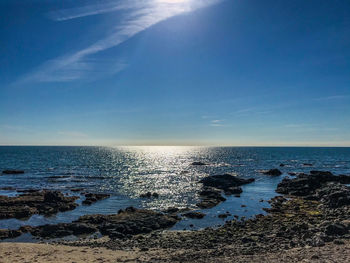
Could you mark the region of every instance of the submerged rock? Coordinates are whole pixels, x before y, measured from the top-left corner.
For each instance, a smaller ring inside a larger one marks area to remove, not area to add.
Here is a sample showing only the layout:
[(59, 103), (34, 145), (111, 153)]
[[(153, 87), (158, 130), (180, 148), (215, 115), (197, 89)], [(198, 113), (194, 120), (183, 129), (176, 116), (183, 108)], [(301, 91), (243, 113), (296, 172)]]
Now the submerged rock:
[(280, 170), (276, 169), (271, 169), (262, 173), (266, 175), (277, 176), (282, 175), (282, 172)]
[(191, 165), (198, 165), (202, 166), (203, 165), (208, 165), (206, 163), (198, 161), (194, 161), (196, 162), (192, 162)]
[(158, 198), (159, 196), (159, 194), (155, 192), (154, 193), (148, 192), (146, 193), (144, 193), (139, 196), (142, 198), (153, 198), (151, 197), (155, 198)]
[(0, 196), (0, 219), (17, 218), (25, 218), (35, 214), (51, 215), (56, 213), (75, 209), (79, 205), (74, 202), (79, 197), (73, 196), (64, 196), (61, 192), (57, 191), (51, 191), (45, 190), (43, 191), (36, 191), (28, 193), (13, 197), (4, 196)]
[(24, 171), (22, 170), (5, 170), (1, 172), (4, 174), (24, 174)]

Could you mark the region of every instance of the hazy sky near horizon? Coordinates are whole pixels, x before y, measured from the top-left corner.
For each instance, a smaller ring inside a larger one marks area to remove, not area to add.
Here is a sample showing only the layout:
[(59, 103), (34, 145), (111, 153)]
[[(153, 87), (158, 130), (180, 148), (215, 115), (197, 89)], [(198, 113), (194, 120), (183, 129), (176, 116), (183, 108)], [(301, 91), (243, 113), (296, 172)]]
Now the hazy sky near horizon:
[(350, 1), (302, 0), (288, 1), (230, 0), (1, 0), (0, 8), (0, 145), (271, 145), (350, 146)]

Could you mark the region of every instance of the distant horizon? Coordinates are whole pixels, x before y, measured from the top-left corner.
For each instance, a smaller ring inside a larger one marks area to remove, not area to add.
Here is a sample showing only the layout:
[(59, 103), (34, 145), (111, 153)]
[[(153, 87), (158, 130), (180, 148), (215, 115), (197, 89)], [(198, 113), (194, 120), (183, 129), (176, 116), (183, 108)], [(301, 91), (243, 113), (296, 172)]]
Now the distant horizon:
[(250, 148), (259, 147), (274, 148), (272, 147), (281, 148), (285, 147), (288, 148), (350, 148), (350, 145), (340, 146), (342, 145), (334, 145), (336, 146), (330, 145), (48, 145), (33, 145), (27, 144), (29, 145), (0, 145), (0, 147), (107, 147), (111, 148), (126, 147), (177, 147), (233, 147), (231, 148), (238, 147), (245, 147)]

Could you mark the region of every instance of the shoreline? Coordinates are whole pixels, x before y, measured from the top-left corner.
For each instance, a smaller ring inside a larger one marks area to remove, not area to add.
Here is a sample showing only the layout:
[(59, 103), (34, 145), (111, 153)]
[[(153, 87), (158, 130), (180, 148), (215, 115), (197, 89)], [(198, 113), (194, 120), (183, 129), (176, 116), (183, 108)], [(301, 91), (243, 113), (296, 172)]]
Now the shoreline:
[[(330, 172), (320, 171), (311, 171), (310, 174), (296, 174), (289, 178), (285, 178), (278, 184), (276, 192), (280, 194), (269, 201), (271, 208), (266, 208), (267, 215), (258, 214), (253, 219), (227, 220), (223, 226), (216, 228), (207, 228), (195, 231), (171, 231), (166, 229), (180, 219), (177, 213), (160, 213), (129, 207), (113, 215), (92, 215), (84, 216), (72, 223), (32, 227), (27, 226), (20, 229), (21, 233), (29, 233), (42, 237), (61, 237), (76, 233), (84, 234), (99, 231), (103, 234), (104, 238), (82, 239), (75, 241), (58, 241), (45, 246), (48, 251), (54, 251), (52, 256), (56, 256), (55, 262), (70, 260), (66, 258), (58, 258), (60, 249), (64, 251), (70, 248), (70, 256), (78, 258), (72, 262), (78, 262), (90, 253), (103, 254), (111, 258), (99, 258), (101, 262), (118, 259), (127, 262), (230, 262), (233, 258), (238, 262), (249, 262), (247, 258), (259, 262), (265, 262), (258, 257), (268, 256), (271, 262), (281, 262), (278, 255), (295, 257), (285, 262), (301, 262), (292, 260), (299, 258), (307, 260), (324, 260), (317, 254), (311, 254), (317, 251), (321, 253), (321, 257), (339, 259), (343, 257), (350, 259), (349, 252), (345, 252), (350, 247), (350, 188), (346, 185), (350, 184), (350, 176), (344, 175), (334, 175)], [(238, 184), (248, 183), (249, 181), (227, 175), (215, 175), (203, 180), (203, 188), (200, 194), (205, 202), (211, 205), (216, 205), (221, 202), (226, 202), (222, 198), (221, 193), (229, 191), (237, 191)], [(7, 259), (12, 257), (9, 250), (28, 251), (28, 256), (37, 255), (32, 259), (23, 259), (33, 263), (39, 257), (43, 256), (38, 248), (42, 247), (46, 244), (18, 243), (0, 243), (1, 253)], [(65, 201), (63, 196), (49, 192), (34, 195), (39, 203), (38, 197), (50, 195), (50, 199)], [(332, 251), (333, 255), (326, 254), (322, 256), (322, 251)], [(17, 259), (22, 257), (20, 252), (14, 254)], [(91, 259), (99, 260), (92, 255)], [(86, 255), (79, 254), (85, 251)]]

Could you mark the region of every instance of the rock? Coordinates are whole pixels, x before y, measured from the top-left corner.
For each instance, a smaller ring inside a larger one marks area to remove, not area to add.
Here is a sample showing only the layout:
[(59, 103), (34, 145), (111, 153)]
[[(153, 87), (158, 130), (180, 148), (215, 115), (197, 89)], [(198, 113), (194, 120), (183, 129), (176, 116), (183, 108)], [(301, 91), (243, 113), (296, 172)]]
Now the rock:
[(223, 219), (228, 217), (229, 215), (230, 214), (222, 213), (224, 214), (220, 214), (219, 213), (218, 218), (222, 218)]
[(206, 208), (210, 208), (215, 206), (221, 202), (227, 200), (221, 195), (221, 191), (222, 190), (211, 187), (204, 187), (202, 191), (198, 194), (201, 196), (202, 200), (201, 202), (197, 204), (197, 206), (204, 209)]
[(84, 190), (83, 188), (73, 188), (71, 189), (70, 190), (70, 191), (75, 192), (80, 192)]
[(282, 163), (278, 166), (283, 167), (286, 165)]
[(82, 223), (73, 223), (69, 225), (69, 230), (71, 230), (72, 231), (74, 235), (81, 235), (90, 234), (94, 233), (98, 231), (97, 227), (90, 225)]
[(63, 223), (52, 225), (47, 225), (35, 227), (21, 227), (21, 229), (25, 230), (35, 236), (45, 238), (58, 238), (71, 235), (85, 235), (92, 234), (98, 231), (104, 235), (108, 235), (111, 239), (122, 238), (139, 234), (152, 232), (153, 230), (164, 229), (172, 226), (180, 219), (175, 216), (169, 216), (149, 210), (145, 210), (129, 207), (124, 210), (120, 210), (118, 214), (108, 215), (102, 215), (98, 214), (92, 215), (86, 215), (71, 223)]
[(154, 193), (148, 192), (147, 193), (141, 194), (140, 197), (143, 198), (152, 198), (150, 197), (158, 198), (159, 196), (159, 194), (155, 192)]
[(89, 193), (85, 194), (85, 196), (86, 199), (82, 202), (85, 205), (90, 205), (96, 202), (110, 197), (110, 195), (108, 194), (100, 194), (92, 193)]
[(189, 213), (185, 213), (181, 215), (183, 216), (194, 219), (202, 219), (205, 215), (204, 213), (198, 212), (187, 212)]
[(313, 166), (313, 164), (309, 163), (303, 163), (303, 166)]
[(176, 213), (180, 211), (180, 209), (175, 207), (171, 207), (167, 208), (164, 212), (165, 213), (170, 213), (171, 214)]
[(248, 179), (244, 179), (239, 177), (228, 174), (221, 175), (215, 175), (206, 177), (200, 180), (203, 185), (203, 190), (199, 194), (203, 200), (195, 205), (203, 209), (211, 208), (222, 202), (226, 200), (221, 194), (222, 190), (228, 195), (234, 194), (234, 195), (239, 197), (239, 194), (242, 193), (242, 189), (239, 186), (253, 182), (255, 180), (252, 178)]
[(194, 161), (196, 162), (192, 162), (191, 165), (200, 165), (198, 166), (208, 165), (206, 163), (198, 161)]
[(226, 195), (238, 195), (242, 193), (243, 191), (241, 187), (230, 187), (226, 189), (224, 190), (226, 191), (224, 191)]
[(222, 175), (215, 175), (206, 177), (200, 180), (200, 184), (201, 182), (204, 186), (213, 187), (214, 187), (218, 189), (224, 190), (228, 189), (232, 187), (235, 187), (250, 183), (255, 181), (256, 180), (252, 178), (246, 179), (231, 175), (232, 174), (224, 174)]
[(329, 236), (340, 236), (348, 233), (348, 229), (343, 225), (339, 223), (335, 223), (328, 225), (325, 229), (325, 234)]
[(262, 173), (266, 175), (277, 176), (282, 175), (282, 172), (280, 170), (276, 169), (271, 169)]
[(345, 244), (343, 240), (339, 239), (335, 239), (333, 242), (334, 244), (339, 245), (344, 245)]
[(0, 219), (17, 218), (25, 218), (29, 217), (34, 214), (52, 215), (56, 213), (75, 209), (79, 205), (75, 203), (75, 200), (79, 198), (75, 196), (64, 196), (61, 192), (44, 190), (45, 191), (35, 191), (30, 193), (26, 193), (21, 195), (12, 197), (4, 196), (0, 196)]
[(144, 233), (148, 233), (154, 230), (163, 229), (173, 226), (179, 219), (178, 217), (174, 216), (166, 215), (149, 210), (138, 209), (131, 207), (121, 210), (115, 215), (88, 215), (80, 217), (76, 222), (89, 224), (93, 224), (99, 229), (102, 234), (107, 235), (111, 237), (118, 237), (114, 234), (119, 233), (123, 235), (134, 235)]
[(304, 174), (300, 174), (295, 178), (291, 179), (287, 178), (284, 178), (281, 183), (279, 183), (277, 187), (276, 192), (283, 194), (288, 194), (298, 196), (304, 196), (311, 195), (315, 194), (316, 189), (320, 188), (329, 182), (338, 182), (344, 184), (350, 183), (350, 176), (342, 175), (337, 176), (329, 172), (317, 171), (312, 171), (311, 175)]
[(0, 230), (0, 240), (3, 239), (13, 238), (17, 237), (21, 235), (21, 232), (17, 230), (1, 229)]
[(24, 174), (24, 171), (22, 170), (6, 170), (2, 171), (2, 174)]
[(346, 186), (339, 183), (330, 182), (325, 184), (319, 189), (317, 189), (315, 194), (313, 195), (313, 199), (318, 200), (320, 200), (322, 203), (331, 208), (335, 208), (340, 207), (346, 205), (350, 205), (350, 191), (349, 187)]

